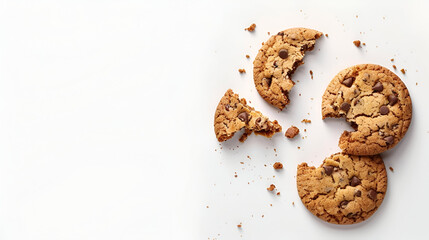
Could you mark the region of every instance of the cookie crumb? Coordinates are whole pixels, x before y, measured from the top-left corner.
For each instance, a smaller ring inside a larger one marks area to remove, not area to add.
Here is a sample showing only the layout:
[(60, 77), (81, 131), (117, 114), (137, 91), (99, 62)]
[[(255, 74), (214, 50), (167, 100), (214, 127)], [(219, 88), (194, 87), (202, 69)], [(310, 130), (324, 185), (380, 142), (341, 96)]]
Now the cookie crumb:
[(239, 176), (236, 174), (233, 176), (236, 178)]
[(209, 208), (209, 206), (206, 206), (206, 208)]
[(391, 172), (395, 172), (394, 171), (393, 167), (390, 166), (389, 168)]
[(308, 130), (304, 129), (304, 133), (305, 132)]
[(395, 61), (394, 60), (394, 58), (390, 59), (391, 62)]
[(250, 58), (250, 56), (248, 55), (246, 55), (246, 58)]
[(268, 191), (273, 191), (275, 189), (275, 185), (273, 184), (271, 184), (270, 187), (267, 188)]
[(270, 36), (270, 32), (268, 32), (269, 37)]
[(328, 34), (326, 32), (325, 36), (328, 37)]
[(256, 24), (254, 23), (252, 24), (247, 28), (244, 29), (248, 31), (250, 32), (253, 32), (255, 30), (256, 26)]
[(272, 206), (272, 204), (269, 205)]
[(246, 73), (246, 70), (244, 69), (238, 69), (239, 73), (241, 74)]
[(406, 70), (404, 69), (399, 70), (404, 74), (405, 74)]
[(248, 155), (247, 158), (250, 159), (252, 158)]
[(311, 123), (311, 120), (307, 119), (304, 119), (300, 122), (305, 123)]
[(237, 227), (240, 228), (242, 227), (242, 224), (238, 224)]
[(295, 204), (296, 203), (292, 202), (292, 205), (295, 206)]
[(264, 215), (262, 215), (262, 218), (264, 218)]
[(273, 168), (276, 169), (283, 169), (283, 164), (279, 162), (275, 162), (273, 165)]
[(396, 70), (397, 69), (396, 65), (392, 65), (392, 67)]
[(311, 69), (309, 72), (311, 76), (311, 79), (313, 79), (313, 71)]
[(285, 133), (285, 136), (288, 138), (293, 138), (297, 135), (299, 134), (299, 129), (297, 127), (293, 126), (290, 127), (290, 129), (289, 127)]
[(357, 40), (353, 41), (353, 43), (356, 47), (360, 47), (361, 43), (361, 41), (360, 40)]
[(244, 162), (240, 162), (240, 164), (244, 164)]
[(276, 195), (280, 195), (280, 192), (277, 192)]
[(300, 149), (299, 145), (297, 148), (298, 149)]

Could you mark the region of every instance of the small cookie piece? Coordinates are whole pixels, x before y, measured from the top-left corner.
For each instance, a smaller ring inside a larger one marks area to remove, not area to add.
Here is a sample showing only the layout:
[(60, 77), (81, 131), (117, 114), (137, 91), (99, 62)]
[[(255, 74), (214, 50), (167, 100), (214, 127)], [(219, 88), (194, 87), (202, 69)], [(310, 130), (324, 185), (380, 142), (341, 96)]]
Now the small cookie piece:
[(303, 28), (292, 28), (280, 32), (276, 35), (271, 36), (267, 42), (263, 44), (254, 61), (254, 82), (257, 90), (264, 100), (281, 110), (289, 103), (288, 93), (292, 88), (295, 82), (291, 80), (291, 76), (298, 66), (303, 64), (304, 53), (313, 49), (316, 41), (323, 34), (315, 30)]
[(275, 162), (273, 165), (273, 168), (277, 170), (279, 169), (283, 169), (283, 164), (279, 162)]
[(299, 129), (297, 127), (293, 126), (289, 127), (291, 128), (288, 128), (285, 134), (286, 137), (289, 138), (293, 138), (297, 135), (299, 134)]
[(245, 28), (246, 31), (253, 32), (255, 30), (256, 26), (256, 24), (255, 23), (251, 24), (248, 28)]
[(321, 166), (317, 168), (308, 166), (305, 162), (297, 166), (297, 183), (298, 193), (303, 203), (310, 212), (321, 219), (330, 223), (341, 224), (352, 224), (361, 222), (367, 219), (376, 211), (383, 201), (387, 188), (387, 173), (383, 161), (379, 155), (369, 156), (357, 156), (338, 153), (325, 159)]
[(398, 76), (389, 70), (381, 66), (372, 64), (362, 64), (345, 69), (338, 73), (329, 84), (323, 96), (322, 103), (322, 113), (323, 119), (330, 117), (338, 118), (343, 117), (349, 122), (356, 131), (352, 132), (344, 131), (339, 140), (339, 146), (346, 154), (361, 155), (373, 155), (381, 153), (392, 148), (403, 138), (409, 127), (412, 115), (412, 102), (408, 91), (405, 85)]
[(215, 112), (214, 125), (215, 134), (219, 142), (222, 142), (232, 138), (235, 133), (245, 127), (245, 131), (240, 139), (241, 143), (253, 132), (258, 135), (262, 135), (266, 137), (271, 138), (276, 133), (281, 131), (282, 129), (276, 120), (275, 121), (271, 121), (266, 117), (262, 115), (259, 111), (255, 111), (254, 108), (249, 106), (244, 98), (240, 99), (238, 94), (236, 94), (229, 88), (220, 101)]

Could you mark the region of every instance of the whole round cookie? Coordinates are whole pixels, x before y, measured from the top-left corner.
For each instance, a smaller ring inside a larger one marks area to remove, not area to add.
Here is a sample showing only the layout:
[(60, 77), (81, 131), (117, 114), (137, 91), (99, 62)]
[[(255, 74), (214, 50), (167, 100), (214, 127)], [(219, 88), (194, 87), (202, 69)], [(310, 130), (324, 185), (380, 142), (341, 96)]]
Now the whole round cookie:
[(337, 153), (325, 159), (321, 166), (317, 168), (308, 166), (305, 162), (297, 166), (297, 183), (298, 193), (303, 203), (310, 212), (321, 219), (330, 223), (339, 224), (352, 224), (361, 222), (367, 219), (376, 211), (383, 201), (387, 188), (387, 176), (384, 164), (379, 155), (369, 156), (359, 156)]
[(303, 28), (292, 28), (280, 32), (276, 35), (271, 36), (267, 42), (263, 44), (254, 61), (254, 82), (257, 90), (264, 100), (281, 110), (289, 103), (288, 93), (295, 83), (291, 80), (291, 76), (298, 66), (302, 64), (305, 52), (313, 49), (316, 41), (323, 34), (315, 30)]
[(409, 127), (412, 116), (412, 102), (408, 91), (405, 85), (398, 76), (389, 70), (381, 66), (373, 64), (361, 64), (343, 70), (337, 74), (329, 84), (322, 98), (322, 113), (323, 119), (327, 117), (333, 117), (337, 118), (344, 117), (352, 126), (356, 130), (353, 132), (344, 131), (339, 140), (339, 147), (346, 153), (356, 155), (371, 155), (378, 154), (392, 148), (403, 138)]

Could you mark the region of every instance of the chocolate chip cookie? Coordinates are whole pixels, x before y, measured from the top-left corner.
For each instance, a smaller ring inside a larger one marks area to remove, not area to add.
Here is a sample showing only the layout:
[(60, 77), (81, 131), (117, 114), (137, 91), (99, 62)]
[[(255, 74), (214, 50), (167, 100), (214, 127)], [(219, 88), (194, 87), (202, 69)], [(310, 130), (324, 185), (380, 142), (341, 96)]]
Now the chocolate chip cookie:
[(381, 66), (372, 64), (361, 64), (345, 69), (338, 73), (329, 84), (323, 96), (322, 103), (322, 118), (333, 117), (337, 118), (344, 117), (351, 125), (355, 130), (354, 132), (344, 131), (339, 140), (339, 147), (346, 153), (356, 155), (372, 155), (381, 153), (393, 147), (402, 139), (409, 128), (412, 116), (412, 102), (408, 91), (405, 85), (398, 76), (389, 70)]
[(235, 133), (243, 128), (246, 130), (239, 140), (242, 142), (253, 132), (258, 135), (262, 135), (266, 137), (271, 138), (275, 133), (280, 132), (282, 128), (277, 121), (271, 121), (266, 117), (262, 115), (259, 111), (255, 111), (254, 108), (249, 106), (244, 98), (240, 99), (238, 94), (235, 94), (230, 88), (221, 99), (217, 107), (214, 120), (214, 128), (216, 136), (219, 142), (222, 142), (232, 138)]
[(361, 222), (367, 219), (376, 211), (383, 201), (387, 188), (387, 176), (384, 164), (379, 155), (369, 156), (359, 156), (337, 153), (325, 159), (321, 166), (317, 168), (309, 166), (305, 163), (300, 164), (297, 169), (297, 183), (298, 193), (303, 203), (310, 212), (321, 219), (330, 223), (341, 224), (352, 224)]
[(289, 103), (288, 93), (295, 83), (292, 81), (291, 76), (298, 66), (303, 64), (304, 53), (313, 49), (316, 41), (323, 34), (315, 30), (303, 28), (291, 28), (278, 33), (277, 35), (271, 36), (267, 42), (263, 44), (254, 61), (254, 82), (257, 90), (264, 100), (281, 110)]

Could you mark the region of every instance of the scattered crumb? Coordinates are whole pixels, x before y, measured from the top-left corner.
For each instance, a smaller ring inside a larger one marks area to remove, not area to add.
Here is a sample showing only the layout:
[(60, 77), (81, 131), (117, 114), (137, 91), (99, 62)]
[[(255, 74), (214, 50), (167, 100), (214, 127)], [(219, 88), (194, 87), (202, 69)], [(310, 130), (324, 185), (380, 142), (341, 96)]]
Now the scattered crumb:
[(311, 76), (311, 79), (313, 79), (313, 71), (311, 69), (309, 72)]
[(246, 55), (246, 58), (250, 58), (250, 56), (248, 55)]
[(395, 61), (394, 60), (394, 58), (390, 59), (391, 62)]
[(268, 32), (268, 35), (270, 35), (270, 32)]
[(247, 158), (250, 159), (252, 158), (248, 155)]
[(279, 162), (275, 162), (277, 163), (274, 163), (273, 167), (275, 168), (273, 169), (282, 169), (283, 168), (283, 164)]
[(416, 87), (418, 84), (418, 82), (416, 82)]
[(209, 208), (209, 206), (206, 206), (206, 208)]
[(272, 204), (269, 205), (272, 206)]
[(326, 32), (325, 36), (328, 37), (328, 34)]
[(297, 135), (299, 134), (299, 129), (297, 127), (293, 126), (290, 127), (290, 129), (289, 127), (285, 133), (285, 136), (288, 138), (293, 138)]
[(264, 215), (262, 215), (262, 218), (264, 218)]
[(399, 70), (404, 74), (405, 74), (406, 70), (404, 69)]
[(298, 149), (300, 149), (299, 145), (297, 148)]
[(244, 69), (238, 69), (239, 73), (241, 74), (246, 73), (246, 70)]
[(276, 152), (276, 148), (274, 148), (274, 152)]
[(255, 30), (256, 26), (256, 24), (254, 23), (252, 24), (247, 28), (244, 29), (248, 31), (250, 32), (253, 32)]
[(294, 202), (292, 202), (292, 205), (295, 206)]
[(358, 18), (358, 15), (356, 15), (356, 18)]
[(298, 95), (301, 96), (301, 93)]
[(311, 120), (307, 119), (304, 119), (300, 122), (305, 123), (311, 123)]
[(276, 195), (280, 195), (280, 191), (279, 193), (278, 191)]
[(366, 46), (366, 43), (362, 43), (363, 46)]
[(356, 47), (360, 47), (361, 43), (361, 41), (360, 40), (357, 40), (353, 41), (353, 43)]
[(240, 164), (244, 164), (244, 162), (240, 162)]
[(304, 133), (305, 132), (308, 130), (304, 129)]
[(267, 188), (268, 191), (273, 191), (275, 189), (275, 185), (273, 184), (271, 184), (270, 187)]
[(237, 227), (240, 228), (242, 227), (242, 224), (238, 224)]
[(390, 166), (389, 168), (391, 172), (395, 172), (394, 171), (393, 167)]
[(397, 69), (396, 65), (392, 65), (392, 67), (396, 70)]
[(233, 176), (236, 178), (239, 176), (236, 174)]

